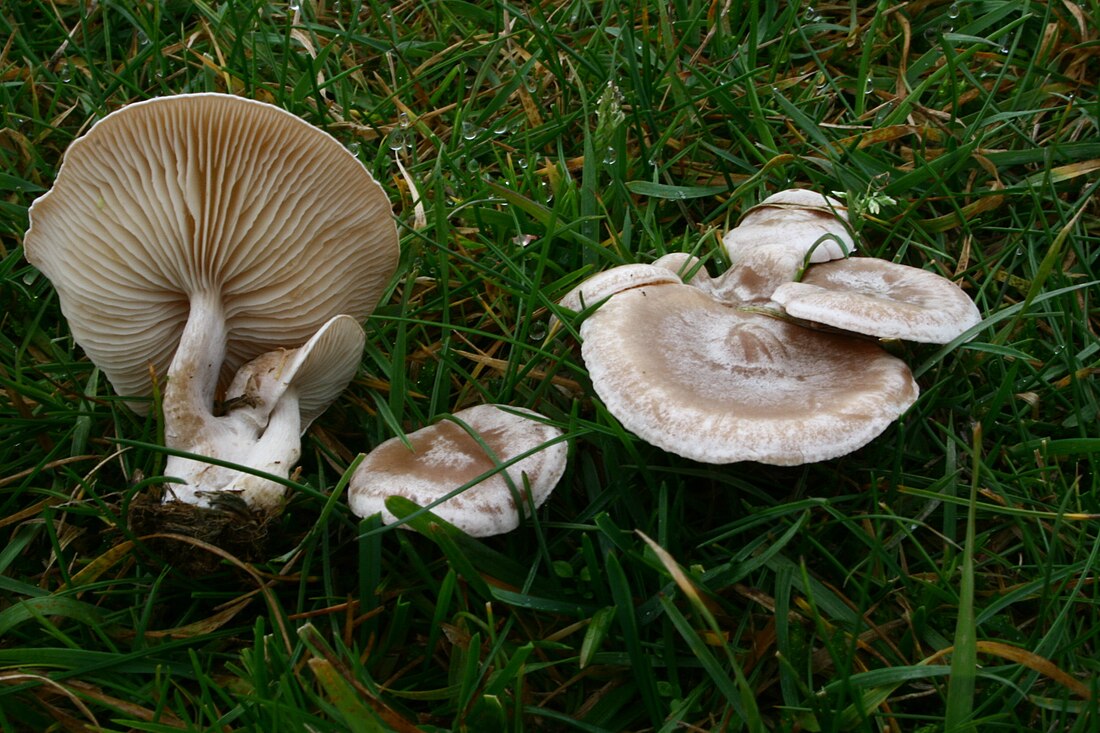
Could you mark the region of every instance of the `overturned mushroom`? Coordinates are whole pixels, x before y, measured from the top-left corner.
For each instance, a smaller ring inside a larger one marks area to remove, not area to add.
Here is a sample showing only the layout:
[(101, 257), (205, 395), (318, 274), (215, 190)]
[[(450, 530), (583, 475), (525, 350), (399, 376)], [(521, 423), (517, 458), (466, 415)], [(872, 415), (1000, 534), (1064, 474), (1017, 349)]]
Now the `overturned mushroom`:
[[(362, 164), (331, 136), (274, 106), (228, 95), (195, 93), (134, 103), (102, 119), (68, 149), (53, 189), (32, 204), (25, 248), (27, 259), (51, 279), (75, 339), (135, 411), (146, 413), (152, 388), (150, 371), (167, 381), (162, 392), (167, 446), (262, 470), (291, 465), (297, 458), (299, 436), (289, 437), (294, 389), (272, 380), (270, 396), (244, 418), (242, 413), (214, 414), (216, 394), (245, 363), (271, 351), (299, 347), (336, 316), (346, 314), (358, 323), (370, 313), (396, 267), (398, 243), (387, 197)], [(239, 491), (240, 471), (198, 471), (194, 461), (172, 459), (167, 467), (187, 483), (173, 486), (167, 497), (206, 505), (211, 492)], [(335, 369), (347, 382), (350, 360), (345, 354)], [(264, 508), (272, 504), (270, 491), (256, 494)], [(300, 412), (296, 418), (303, 429), (313, 417)], [(277, 443), (280, 456), (259, 447)]]
[[(424, 507), (453, 494), (431, 511), (473, 536), (497, 535), (517, 528), (522, 516), (532, 507), (537, 508), (545, 501), (565, 471), (567, 448), (561, 438), (562, 432), (540, 420), (538, 414), (528, 410), (485, 404), (459, 411), (451, 417), (407, 435), (408, 445), (397, 437), (379, 444), (363, 461), (349, 481), (349, 504), (355, 515), (366, 517), (380, 512), (387, 525), (397, 520), (385, 507), (386, 498), (399, 495)], [(467, 485), (460, 493), (453, 493)]]

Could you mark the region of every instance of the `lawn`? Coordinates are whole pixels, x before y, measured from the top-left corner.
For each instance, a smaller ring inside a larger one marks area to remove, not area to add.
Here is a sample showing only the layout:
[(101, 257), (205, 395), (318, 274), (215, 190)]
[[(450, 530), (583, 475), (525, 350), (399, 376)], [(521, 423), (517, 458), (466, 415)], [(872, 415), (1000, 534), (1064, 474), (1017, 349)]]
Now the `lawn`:
[[(795, 4), (733, 0), (492, 2), (229, 1), (10, 0), (0, 10), (0, 730), (24, 731), (713, 731), (1093, 731), (1100, 727), (1100, 197), (1100, 6), (1093, 0)], [(135, 529), (134, 514), (159, 485), (166, 459), (158, 413), (137, 417), (75, 344), (50, 282), (23, 258), (28, 205), (52, 185), (66, 147), (98, 119), (134, 100), (198, 91), (227, 92), (272, 103), (331, 133), (370, 169), (392, 199), (402, 250), (398, 273), (369, 321), (362, 364), (351, 386), (306, 434), (292, 498), (261, 546), (224, 549), (195, 538)], [(793, 185), (844, 197), (863, 253), (947, 276), (972, 296), (985, 320), (971, 341), (946, 345), (886, 344), (912, 367), (922, 391), (918, 402), (868, 446), (841, 458), (796, 467), (697, 464), (648, 445), (623, 428), (594, 395), (578, 345), (579, 317), (556, 302), (591, 273), (680, 251), (700, 256), (712, 275), (727, 268), (720, 237), (765, 196)], [(482, 401), (537, 409), (569, 436), (569, 467), (551, 499), (513, 533), (476, 540), (419, 516), (413, 533), (352, 515), (343, 496), (349, 465), (381, 441)]]

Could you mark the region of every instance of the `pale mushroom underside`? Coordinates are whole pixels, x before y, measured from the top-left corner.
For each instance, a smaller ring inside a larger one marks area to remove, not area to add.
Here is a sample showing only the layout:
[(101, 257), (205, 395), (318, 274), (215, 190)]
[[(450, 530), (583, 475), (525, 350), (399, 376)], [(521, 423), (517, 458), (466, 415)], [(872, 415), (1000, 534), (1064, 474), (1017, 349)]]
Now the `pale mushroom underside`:
[[(134, 103), (100, 120), (68, 149), (53, 189), (33, 203), (25, 242), (27, 258), (52, 280), (75, 339), (123, 397), (141, 397), (150, 394), (149, 364), (163, 378), (180, 339), (191, 303), (198, 297), (221, 300), (228, 340), (220, 379), (224, 385), (241, 364), (271, 349), (301, 345), (332, 316), (346, 313), (362, 321), (377, 302), (396, 264), (399, 247), (387, 197), (362, 164), (331, 136), (277, 107), (229, 95), (196, 93)], [(146, 405), (132, 402), (143, 413)]]

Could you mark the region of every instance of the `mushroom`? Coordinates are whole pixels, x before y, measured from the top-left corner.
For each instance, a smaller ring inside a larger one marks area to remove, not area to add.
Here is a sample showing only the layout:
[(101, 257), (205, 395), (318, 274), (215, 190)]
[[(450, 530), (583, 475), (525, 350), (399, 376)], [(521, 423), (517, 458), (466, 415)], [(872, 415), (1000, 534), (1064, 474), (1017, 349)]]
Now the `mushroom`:
[(769, 196), (743, 216), (739, 224), (724, 236), (723, 242), (732, 265), (718, 285), (727, 298), (745, 302), (768, 299), (780, 284), (794, 280), (807, 263), (818, 263), (846, 257), (857, 248), (848, 227), (846, 207), (838, 200), (805, 189), (790, 189)]
[(546, 423), (538, 413), (521, 408), (484, 404), (462, 410), (445, 419), (400, 438), (386, 440), (369, 453), (349, 479), (349, 508), (361, 518), (380, 513), (386, 525), (398, 521), (384, 503), (390, 496), (401, 496), (421, 506), (432, 506), (432, 512), (473, 536), (490, 536), (514, 530), (527, 510), (541, 506), (565, 472), (567, 448), (560, 430)]
[(852, 258), (811, 266), (801, 281), (781, 284), (771, 296), (790, 316), (870, 336), (940, 344), (949, 342), (980, 322), (981, 315), (971, 298), (951, 281), (931, 272), (875, 258)]
[(870, 341), (846, 335), (817, 332), (769, 315), (742, 310), (691, 286), (662, 284), (634, 289), (614, 296), (581, 323), (582, 355), (596, 393), (621, 424), (651, 444), (693, 460), (710, 463), (726, 463), (747, 460), (783, 466), (818, 461), (847, 454), (872, 440), (915, 401), (919, 391), (906, 364)]
[[(694, 460), (718, 464), (744, 460), (788, 466), (846, 455), (872, 440), (914, 403), (920, 391), (907, 365), (873, 341), (855, 334), (946, 343), (981, 321), (971, 299), (950, 281), (929, 272), (869, 258), (846, 258), (855, 248), (841, 203), (810, 191), (792, 190), (773, 195), (745, 215), (741, 223), (723, 239), (733, 266), (713, 280), (702, 268), (687, 281), (619, 274), (616, 267), (575, 288), (561, 304), (576, 309), (577, 293), (599, 292), (607, 299), (579, 325), (583, 358), (596, 393), (621, 424), (649, 443)], [(671, 254), (649, 266), (686, 274), (699, 264), (690, 254)], [(626, 279), (635, 283), (629, 288), (607, 286)], [(849, 333), (814, 330), (817, 323)]]
[[(355, 319), (345, 314), (330, 319), (305, 345), (295, 349), (279, 349), (263, 354), (242, 367), (226, 390), (225, 414), (215, 419), (216, 429), (202, 430), (185, 450), (204, 456), (227, 454), (250, 468), (286, 479), (300, 455), (300, 437), (312, 423), (346, 387), (353, 377), (360, 363), (365, 337), (363, 329)], [(170, 485), (167, 490), (178, 500), (204, 506), (208, 505), (209, 486), (221, 487), (219, 491), (236, 493), (248, 506), (269, 511), (277, 507), (285, 492), (284, 485), (258, 475), (173, 455), (168, 460), (164, 474), (181, 479), (182, 486)]]
[[(295, 398), (304, 406), (306, 387), (270, 380), (270, 397), (248, 413), (214, 414), (215, 395), (245, 363), (258, 357), (275, 361), (285, 357), (280, 350), (301, 346), (338, 314), (362, 322), (374, 307), (396, 267), (399, 246), (387, 196), (361, 163), (334, 138), (275, 106), (224, 94), (188, 94), (133, 103), (101, 119), (68, 149), (53, 188), (32, 204), (24, 253), (53, 283), (75, 340), (137, 413), (145, 414), (153, 387), (150, 373), (163, 380), (164, 434), (167, 446), (254, 468), (288, 467), (298, 456), (300, 437), (288, 438)], [(192, 461), (172, 459), (167, 466), (188, 483), (173, 486), (167, 497), (206, 505), (211, 491), (238, 490), (239, 471), (197, 471)], [(305, 355), (320, 347), (320, 342), (298, 354), (300, 377), (325, 367)], [(350, 329), (341, 321), (316, 338), (322, 341)], [(350, 360), (345, 353), (334, 368), (346, 384)], [(303, 428), (315, 415), (300, 413), (296, 419)], [(259, 492), (261, 505), (270, 506), (270, 494)], [(279, 456), (260, 448), (277, 443)]]

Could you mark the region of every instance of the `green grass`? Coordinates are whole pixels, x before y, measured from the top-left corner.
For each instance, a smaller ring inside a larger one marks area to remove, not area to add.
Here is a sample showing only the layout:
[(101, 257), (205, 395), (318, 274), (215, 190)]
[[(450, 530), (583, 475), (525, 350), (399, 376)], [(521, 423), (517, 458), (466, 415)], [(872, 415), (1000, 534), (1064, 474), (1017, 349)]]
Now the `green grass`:
[[(304, 2), (298, 17), (281, 2), (56, 3), (14, 0), (0, 14), (0, 730), (311, 730), (821, 730), (1096, 730), (1100, 663), (1100, 477), (1099, 146), (1097, 3), (940, 2), (868, 7), (683, 0), (649, 3)], [(191, 91), (228, 91), (276, 103), (334, 134), (378, 176), (395, 203), (404, 255), (392, 289), (371, 320), (361, 376), (306, 436), (299, 490), (281, 520), (285, 555), (252, 565), (221, 555), (215, 572), (194, 579), (173, 566), (172, 541), (150, 546), (125, 529), (125, 509), (164, 467), (156, 420), (131, 414), (74, 344), (49, 283), (21, 257), (27, 206), (52, 184), (64, 148), (98, 117), (139, 98)], [(870, 446), (842, 459), (796, 468), (697, 465), (648, 446), (624, 431), (593, 397), (576, 344), (576, 323), (554, 303), (588, 273), (681, 250), (703, 255), (714, 274), (726, 266), (717, 240), (747, 206), (791, 184), (846, 193), (852, 202), (884, 193), (897, 203), (855, 220), (866, 253), (940, 272), (966, 288), (988, 320), (973, 342), (943, 348), (898, 344), (923, 386), (919, 403)], [(356, 455), (395, 433), (483, 400), (537, 408), (570, 434), (570, 469), (548, 504), (517, 532), (480, 542), (414, 518), (423, 535), (389, 529), (325, 502)], [(561, 331), (547, 331), (553, 314), (566, 316)]]

